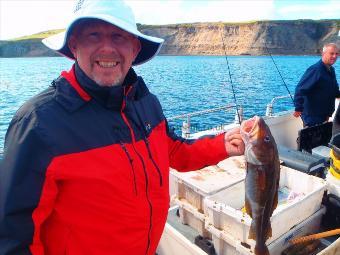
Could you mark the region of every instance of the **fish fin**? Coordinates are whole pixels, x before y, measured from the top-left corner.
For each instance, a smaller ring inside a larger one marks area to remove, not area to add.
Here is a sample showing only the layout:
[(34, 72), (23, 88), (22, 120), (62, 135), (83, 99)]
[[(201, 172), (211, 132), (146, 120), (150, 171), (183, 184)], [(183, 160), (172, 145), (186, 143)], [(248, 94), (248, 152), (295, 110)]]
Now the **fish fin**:
[(263, 238), (266, 240), (268, 240), (271, 236), (272, 238), (272, 229), (270, 219), (269, 220), (268, 225), (265, 237)]
[(248, 236), (248, 239), (256, 240), (256, 235), (255, 222), (256, 221), (252, 220)]
[(245, 200), (245, 210), (248, 215), (252, 218), (252, 212), (250, 204), (247, 198)]
[(274, 197), (273, 204), (271, 212), (270, 216), (271, 215), (272, 215), (275, 209), (277, 208), (278, 204), (278, 189), (276, 189), (275, 196)]
[(269, 251), (265, 243), (261, 244), (256, 244), (254, 252), (255, 252), (255, 255), (270, 255)]

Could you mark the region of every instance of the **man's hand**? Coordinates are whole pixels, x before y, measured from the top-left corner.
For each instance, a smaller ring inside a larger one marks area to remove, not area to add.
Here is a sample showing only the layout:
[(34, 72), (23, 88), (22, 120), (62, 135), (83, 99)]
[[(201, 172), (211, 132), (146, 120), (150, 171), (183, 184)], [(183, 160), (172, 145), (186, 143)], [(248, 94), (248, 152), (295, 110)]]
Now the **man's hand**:
[(244, 143), (240, 134), (240, 128), (235, 128), (225, 133), (225, 147), (227, 152), (229, 156), (234, 156), (243, 155), (244, 153), (245, 147)]
[(302, 113), (303, 112), (295, 111), (294, 110), (293, 116), (296, 117), (300, 117)]

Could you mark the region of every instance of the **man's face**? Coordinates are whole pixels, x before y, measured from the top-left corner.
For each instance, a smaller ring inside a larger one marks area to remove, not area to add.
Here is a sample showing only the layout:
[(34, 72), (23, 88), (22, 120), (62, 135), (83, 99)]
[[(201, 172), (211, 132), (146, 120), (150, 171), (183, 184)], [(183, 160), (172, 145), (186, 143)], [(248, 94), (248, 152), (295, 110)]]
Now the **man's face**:
[(336, 62), (338, 54), (338, 50), (337, 47), (333, 46), (330, 46), (326, 47), (326, 52), (325, 50), (322, 54), (322, 59), (323, 63), (330, 66), (334, 64)]
[(122, 30), (112, 25), (102, 21), (93, 21), (91, 22), (86, 22), (76, 26), (68, 42), (69, 47), (78, 63), (81, 69), (85, 72), (87, 76), (93, 80), (100, 86), (112, 86), (121, 85), (124, 80), (127, 73), (133, 62), (140, 50), (140, 43), (138, 39), (129, 33)]

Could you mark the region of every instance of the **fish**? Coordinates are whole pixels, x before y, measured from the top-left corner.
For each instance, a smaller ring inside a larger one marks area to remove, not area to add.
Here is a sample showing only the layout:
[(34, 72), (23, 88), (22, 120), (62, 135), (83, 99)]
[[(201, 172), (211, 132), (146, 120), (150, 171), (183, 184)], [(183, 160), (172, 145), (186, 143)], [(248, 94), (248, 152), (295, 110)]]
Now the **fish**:
[(277, 147), (276, 143), (271, 133), (269, 128), (265, 122), (261, 117), (255, 116), (253, 118), (246, 120), (241, 123), (240, 132), (245, 145), (246, 174), (245, 183), (245, 208), (246, 212), (252, 219), (248, 237), (256, 242), (254, 251), (256, 255), (269, 255), (268, 247), (266, 245), (266, 240), (272, 236), (272, 231), (270, 218), (278, 203), (278, 194), (280, 175), (280, 164)]

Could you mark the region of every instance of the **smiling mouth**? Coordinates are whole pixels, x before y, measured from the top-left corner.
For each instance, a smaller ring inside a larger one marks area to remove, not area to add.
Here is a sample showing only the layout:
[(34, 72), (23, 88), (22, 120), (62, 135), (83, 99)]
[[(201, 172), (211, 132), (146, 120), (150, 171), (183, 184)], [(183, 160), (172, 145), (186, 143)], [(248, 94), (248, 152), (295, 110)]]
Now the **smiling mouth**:
[(111, 68), (115, 67), (120, 63), (116, 61), (96, 61), (96, 62), (100, 67), (105, 68)]

